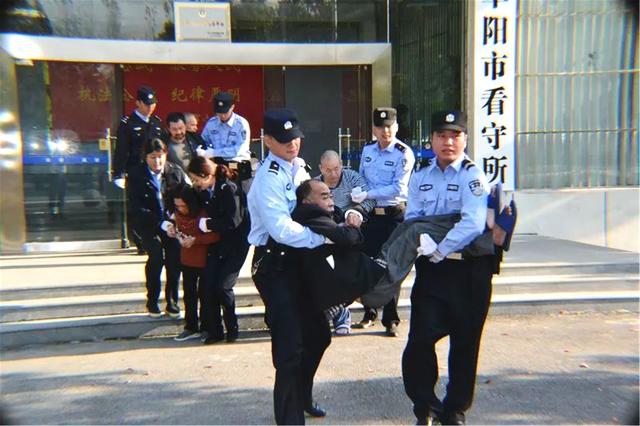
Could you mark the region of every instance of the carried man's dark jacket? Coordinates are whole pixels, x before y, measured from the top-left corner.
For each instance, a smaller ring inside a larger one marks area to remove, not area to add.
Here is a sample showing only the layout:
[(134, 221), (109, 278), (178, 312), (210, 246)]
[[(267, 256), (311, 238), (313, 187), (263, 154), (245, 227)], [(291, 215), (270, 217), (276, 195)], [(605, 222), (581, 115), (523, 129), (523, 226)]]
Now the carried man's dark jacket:
[[(300, 283), (308, 290), (314, 308), (321, 310), (343, 303), (349, 304), (376, 284), (384, 273), (384, 269), (361, 251), (360, 245), (363, 241), (363, 236), (360, 230), (355, 228), (338, 224), (332, 214), (315, 205), (307, 204), (297, 205), (291, 215), (293, 220), (330, 239), (335, 244), (325, 244), (313, 249), (295, 249), (294, 254), (297, 258), (301, 277)], [(335, 214), (339, 219), (341, 214)]]

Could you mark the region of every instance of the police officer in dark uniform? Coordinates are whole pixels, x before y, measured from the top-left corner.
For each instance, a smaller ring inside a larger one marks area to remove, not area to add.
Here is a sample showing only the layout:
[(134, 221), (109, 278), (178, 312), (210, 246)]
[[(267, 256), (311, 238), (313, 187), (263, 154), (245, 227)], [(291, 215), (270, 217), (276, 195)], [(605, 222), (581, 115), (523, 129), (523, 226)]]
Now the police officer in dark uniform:
[[(136, 108), (130, 115), (122, 117), (118, 130), (113, 162), (113, 174), (114, 184), (121, 189), (126, 189), (125, 179), (130, 170), (142, 162), (140, 154), (143, 145), (146, 141), (163, 136), (162, 122), (160, 118), (153, 114), (157, 104), (156, 92), (148, 86), (140, 86), (137, 91)], [(136, 221), (131, 217), (131, 209), (127, 208), (127, 217), (128, 234), (138, 249), (138, 254), (143, 254), (142, 240), (132, 224)]]
[(227, 92), (219, 92), (214, 96), (213, 107), (216, 115), (207, 121), (201, 135), (208, 147), (207, 156), (212, 157), (215, 162), (226, 166), (238, 175), (237, 180), (244, 192), (248, 193), (252, 179), (250, 144), (250, 128), (247, 120), (235, 112), (234, 96)]
[[(352, 192), (352, 200), (357, 203), (361, 203), (365, 200), (375, 200), (376, 205), (363, 229), (365, 239), (363, 252), (372, 257), (377, 256), (382, 246), (398, 224), (403, 221), (409, 180), (415, 161), (413, 153), (410, 147), (396, 138), (398, 127), (396, 110), (392, 108), (376, 108), (373, 112), (373, 132), (376, 139), (365, 145), (362, 152), (359, 171), (368, 184), (368, 190)], [(398, 337), (397, 325), (400, 321), (397, 311), (399, 293), (383, 309), (382, 322), (386, 329), (386, 334), (391, 337)], [(373, 324), (377, 316), (376, 307), (365, 307), (365, 314), (360, 323), (354, 325), (355, 328), (366, 328)]]
[[(472, 403), (481, 335), (490, 302), (494, 255), (465, 256), (460, 251), (481, 235), (486, 227), (488, 184), (483, 172), (463, 153), (467, 145), (466, 114), (455, 110), (435, 113), (432, 117), (432, 146), (436, 157), (412, 176), (410, 181), (406, 220), (418, 217), (457, 213), (462, 217), (442, 240), (436, 243), (428, 234), (421, 234), (420, 256), (416, 262), (416, 277), (411, 296), (412, 309), (408, 342), (403, 355), (402, 368), (406, 393), (413, 402), (418, 424), (428, 424), (437, 419), (443, 424), (465, 424), (464, 413)], [(440, 401), (433, 390), (439, 376), (435, 346), (436, 342), (448, 335), (450, 339), (449, 358), (449, 379), (445, 400)]]
[(274, 409), (276, 424), (305, 424), (304, 412), (315, 417), (323, 417), (326, 413), (313, 402), (312, 395), (313, 379), (323, 354), (331, 340), (331, 330), (323, 312), (310, 309), (304, 293), (305, 288), (297, 273), (299, 269), (291, 253), (291, 248), (315, 248), (325, 243), (325, 238), (291, 219), (291, 213), (296, 205), (296, 187), (309, 177), (304, 161), (298, 157), (302, 134), (299, 128), (296, 113), (287, 109), (272, 109), (265, 112), (264, 119), (265, 143), (270, 152), (256, 173), (255, 181), (248, 195), (248, 204), (251, 220), (251, 228), (248, 239), (255, 247), (252, 263), (252, 277), (266, 308), (266, 319), (271, 331), (273, 364), (276, 370), (274, 389)]

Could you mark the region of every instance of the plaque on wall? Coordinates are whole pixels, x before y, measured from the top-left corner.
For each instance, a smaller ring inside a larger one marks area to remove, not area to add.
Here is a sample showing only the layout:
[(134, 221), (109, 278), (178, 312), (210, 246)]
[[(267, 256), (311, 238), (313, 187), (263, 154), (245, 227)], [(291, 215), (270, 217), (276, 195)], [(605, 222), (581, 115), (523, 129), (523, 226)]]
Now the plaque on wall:
[(175, 31), (176, 41), (210, 41), (231, 42), (231, 34), (230, 3), (177, 2), (174, 2), (175, 20)]

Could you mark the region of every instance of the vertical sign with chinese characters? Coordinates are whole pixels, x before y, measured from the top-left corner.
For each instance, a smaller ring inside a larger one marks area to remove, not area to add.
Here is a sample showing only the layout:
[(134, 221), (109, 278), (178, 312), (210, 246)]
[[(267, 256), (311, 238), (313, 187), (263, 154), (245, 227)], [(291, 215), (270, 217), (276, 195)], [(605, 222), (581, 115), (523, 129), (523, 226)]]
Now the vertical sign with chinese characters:
[(476, 0), (474, 40), (474, 95), (473, 100), (474, 122), (474, 161), (479, 167), (483, 168), (491, 185), (501, 182), (505, 190), (515, 190), (515, 75), (516, 59), (515, 54), (516, 38), (517, 0)]

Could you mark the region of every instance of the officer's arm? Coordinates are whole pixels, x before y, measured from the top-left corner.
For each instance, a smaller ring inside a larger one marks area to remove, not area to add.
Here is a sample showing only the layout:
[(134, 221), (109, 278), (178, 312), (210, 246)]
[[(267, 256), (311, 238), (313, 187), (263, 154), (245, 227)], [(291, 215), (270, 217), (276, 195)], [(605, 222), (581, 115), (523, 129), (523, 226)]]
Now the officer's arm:
[(324, 244), (324, 236), (314, 233), (308, 228), (292, 220), (288, 208), (288, 200), (284, 192), (282, 183), (273, 178), (276, 176), (270, 173), (265, 173), (263, 182), (260, 186), (260, 193), (255, 198), (258, 210), (270, 236), (279, 243), (298, 248), (314, 248)]
[(129, 134), (127, 122), (128, 122), (128, 117), (124, 116), (121, 121), (117, 131), (117, 136), (114, 154), (113, 165), (113, 178), (115, 179), (124, 177), (124, 175), (128, 158), (130, 142), (129, 139)]
[[(444, 256), (461, 249), (468, 245), (472, 241), (483, 232), (486, 223), (487, 209), (487, 200), (489, 192), (489, 187), (485, 176), (475, 167), (469, 171), (467, 180), (461, 189), (462, 207), (460, 212), (461, 216), (461, 220), (447, 233), (445, 237), (438, 246), (438, 251)], [(472, 189), (476, 184), (481, 186), (475, 191), (478, 195), (474, 194)]]
[(128, 192), (128, 201), (131, 209), (132, 217), (134, 217), (137, 224), (148, 231), (153, 232), (157, 231), (161, 223), (153, 212), (149, 207), (147, 203), (149, 199), (145, 198), (145, 181), (143, 177), (135, 174), (130, 181), (130, 188)]
[(243, 136), (241, 145), (238, 148), (236, 155), (240, 155), (243, 153), (250, 153), (250, 127), (248, 121), (242, 117), (241, 123), (242, 121), (242, 129), (241, 131)]
[[(358, 173), (353, 172), (353, 185), (352, 189), (356, 187), (361, 187), (361, 191), (368, 192), (369, 190), (368, 185), (366, 181), (362, 175)], [(362, 210), (367, 214), (371, 212), (375, 206), (375, 199), (366, 199), (360, 203)]]
[(207, 121), (201, 133), (201, 137), (202, 139), (205, 143), (205, 148), (212, 148), (213, 146), (213, 142), (210, 137), (209, 135), (210, 131), (210, 121)]
[(374, 189), (368, 192), (368, 198), (374, 198), (379, 200), (384, 199), (391, 199), (401, 195), (407, 194), (408, 190), (408, 184), (415, 161), (413, 153), (409, 147), (404, 151), (403, 159), (397, 162), (393, 180), (391, 184)]
[(407, 206), (404, 217), (405, 221), (414, 218), (418, 217), (423, 215), (422, 208), (422, 203), (420, 199), (420, 193), (419, 189), (420, 183), (420, 174), (414, 173), (410, 178), (408, 191)]
[(239, 197), (235, 197), (235, 186), (232, 184), (226, 184), (220, 191), (220, 202), (223, 210), (222, 215), (218, 215), (214, 218), (207, 221), (207, 227), (212, 231), (222, 233), (235, 229), (241, 224), (242, 218)]

